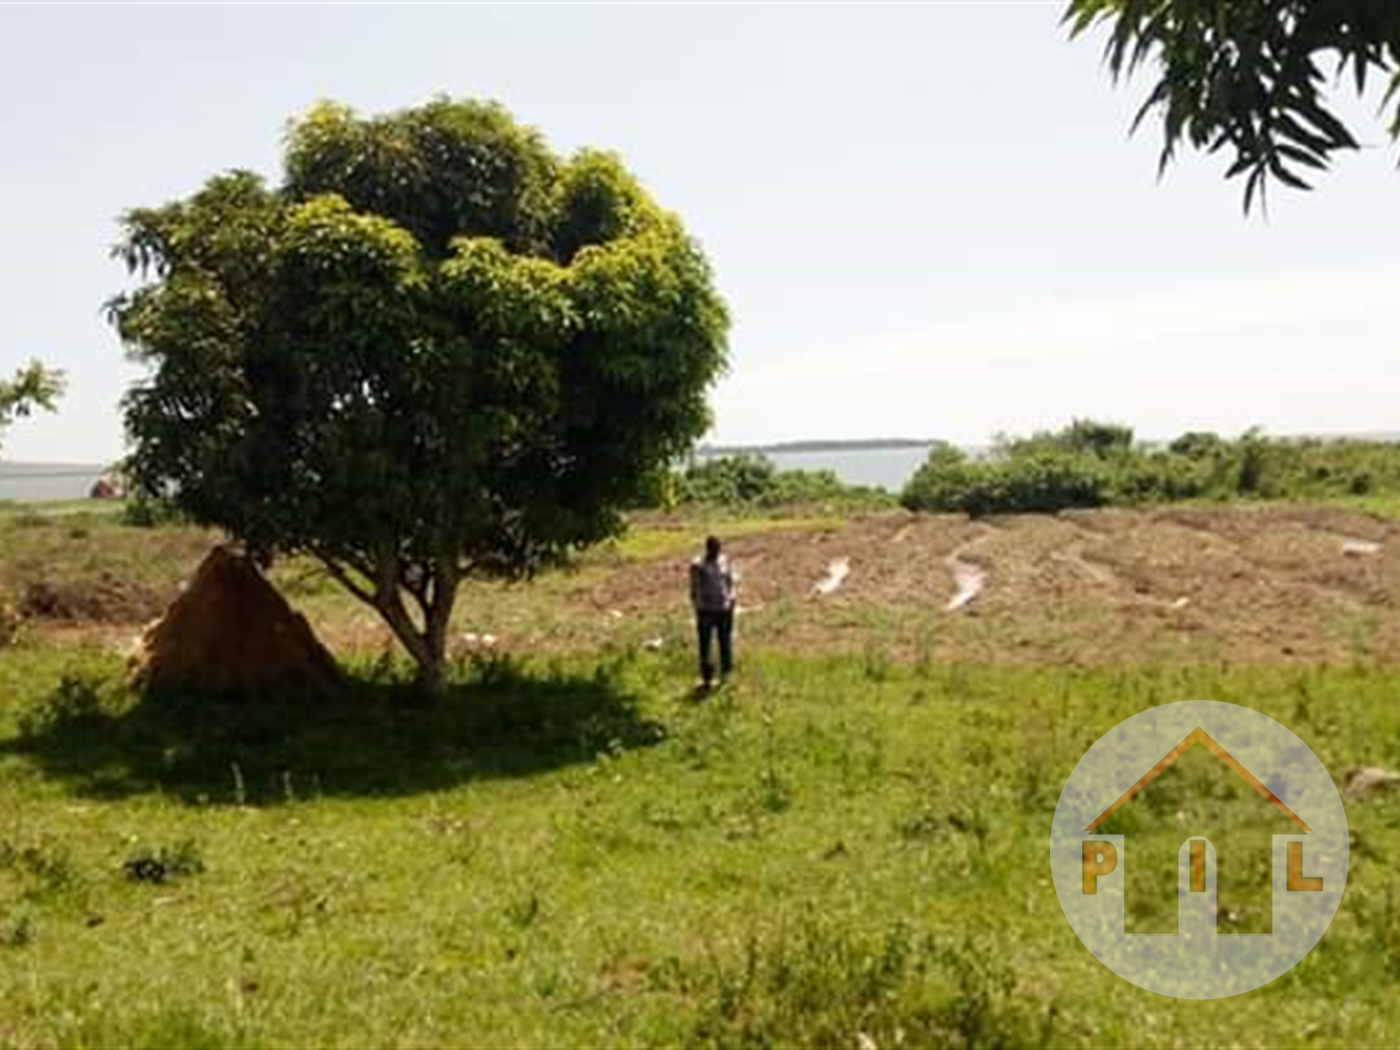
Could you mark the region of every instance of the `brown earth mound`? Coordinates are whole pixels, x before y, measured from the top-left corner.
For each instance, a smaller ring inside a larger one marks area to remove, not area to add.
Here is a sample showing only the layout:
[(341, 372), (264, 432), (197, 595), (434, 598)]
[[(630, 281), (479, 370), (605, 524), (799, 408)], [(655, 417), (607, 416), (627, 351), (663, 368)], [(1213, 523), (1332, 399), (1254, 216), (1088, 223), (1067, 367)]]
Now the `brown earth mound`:
[(249, 560), (224, 545), (210, 550), (187, 588), (144, 634), (132, 678), (137, 685), (152, 689), (190, 688), (219, 691), (255, 691), (291, 685), (320, 692), (335, 691), (342, 679), (333, 657), (316, 638), (305, 618), (295, 612)]

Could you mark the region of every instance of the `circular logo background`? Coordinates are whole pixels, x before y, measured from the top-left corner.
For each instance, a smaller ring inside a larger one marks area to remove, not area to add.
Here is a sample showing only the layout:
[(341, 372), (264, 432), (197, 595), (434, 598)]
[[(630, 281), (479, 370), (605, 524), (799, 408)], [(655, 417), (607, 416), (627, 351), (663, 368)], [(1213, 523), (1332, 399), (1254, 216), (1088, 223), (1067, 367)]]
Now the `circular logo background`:
[[(1067, 779), (1056, 808), (1049, 842), (1056, 895), (1076, 935), (1095, 956), (1118, 975), (1151, 991), (1179, 998), (1212, 999), (1248, 992), (1284, 974), (1310, 951), (1328, 927), (1340, 903), (1348, 876), (1349, 836), (1343, 804), (1330, 775), (1311, 749), (1286, 727), (1258, 711), (1223, 702), (1195, 701), (1155, 706), (1121, 722), (1090, 747)], [(1236, 906), (1247, 879), (1254, 879), (1248, 906)]]

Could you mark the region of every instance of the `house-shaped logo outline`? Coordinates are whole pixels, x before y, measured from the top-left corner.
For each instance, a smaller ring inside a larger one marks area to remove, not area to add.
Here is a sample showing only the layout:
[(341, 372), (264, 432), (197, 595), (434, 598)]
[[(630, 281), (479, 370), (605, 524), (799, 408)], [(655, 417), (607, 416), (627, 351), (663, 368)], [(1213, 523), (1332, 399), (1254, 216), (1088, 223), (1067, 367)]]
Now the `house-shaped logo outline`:
[(1312, 829), (1271, 790), (1254, 776), (1199, 725), (1085, 828), (1085, 834), (1091, 833), (1174, 762), (1192, 746), (1199, 743), (1223, 762), (1272, 804), (1305, 834)]

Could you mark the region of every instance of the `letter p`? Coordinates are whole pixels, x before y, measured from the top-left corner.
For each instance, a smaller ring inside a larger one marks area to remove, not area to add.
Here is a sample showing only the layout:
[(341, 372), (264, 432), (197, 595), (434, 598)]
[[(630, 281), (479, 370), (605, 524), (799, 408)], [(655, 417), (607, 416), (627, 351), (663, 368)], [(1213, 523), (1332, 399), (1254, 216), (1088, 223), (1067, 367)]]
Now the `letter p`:
[(1106, 841), (1084, 841), (1083, 846), (1083, 894), (1097, 894), (1097, 877), (1110, 875), (1115, 869), (1117, 860), (1116, 849), (1113, 843)]

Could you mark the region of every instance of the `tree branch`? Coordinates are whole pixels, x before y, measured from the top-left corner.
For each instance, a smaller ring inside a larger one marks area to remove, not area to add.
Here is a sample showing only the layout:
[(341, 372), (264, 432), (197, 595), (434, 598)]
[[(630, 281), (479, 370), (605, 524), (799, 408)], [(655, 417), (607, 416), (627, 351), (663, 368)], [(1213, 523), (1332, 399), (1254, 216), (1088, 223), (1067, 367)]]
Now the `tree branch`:
[(344, 568), (329, 556), (318, 551), (313, 551), (318, 560), (336, 580), (358, 599), (372, 606), (377, 608), (376, 594), (360, 585), (346, 572)]

